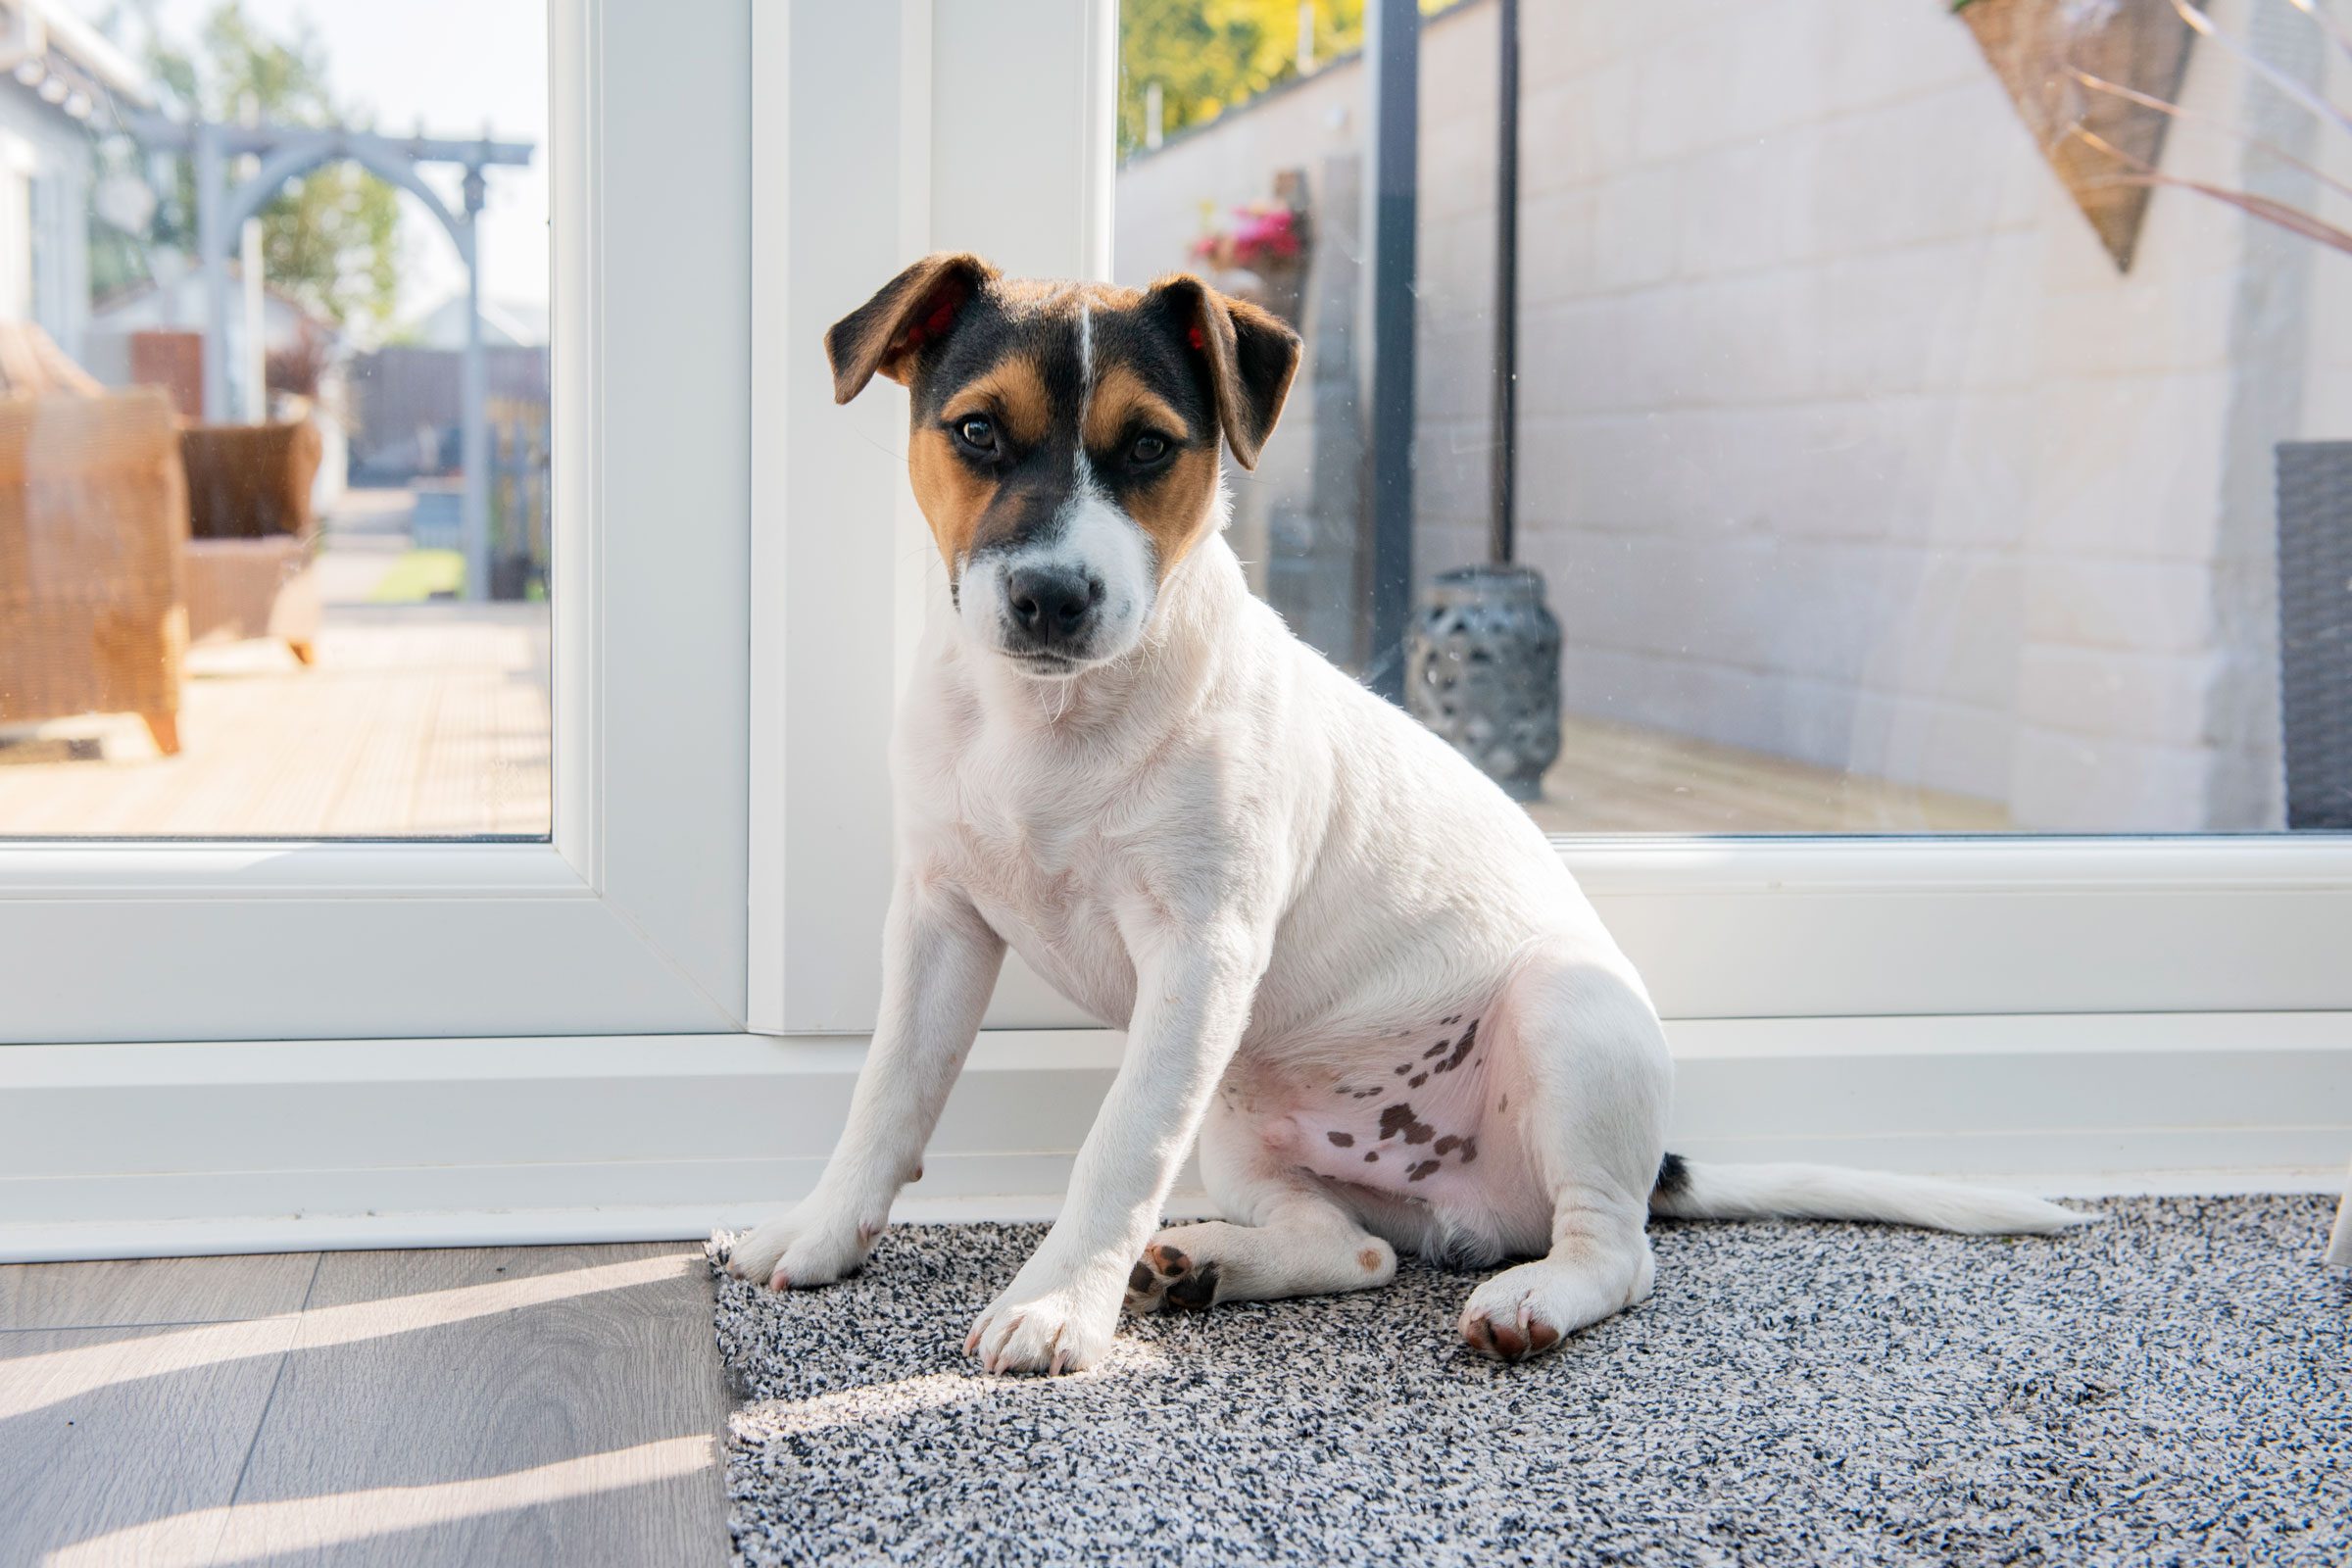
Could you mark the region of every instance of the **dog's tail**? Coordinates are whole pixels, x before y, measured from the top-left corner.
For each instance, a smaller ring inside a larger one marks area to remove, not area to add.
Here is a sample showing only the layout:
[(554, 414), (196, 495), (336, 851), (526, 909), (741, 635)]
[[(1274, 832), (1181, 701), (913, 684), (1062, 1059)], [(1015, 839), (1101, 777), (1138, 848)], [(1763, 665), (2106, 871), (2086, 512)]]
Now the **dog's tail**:
[(2051, 1234), (2098, 1218), (2025, 1194), (1901, 1174), (1797, 1163), (1698, 1164), (1669, 1152), (1662, 1161), (1649, 1204), (1652, 1214), (1689, 1219), (1796, 1218), (1882, 1222), (1971, 1234)]

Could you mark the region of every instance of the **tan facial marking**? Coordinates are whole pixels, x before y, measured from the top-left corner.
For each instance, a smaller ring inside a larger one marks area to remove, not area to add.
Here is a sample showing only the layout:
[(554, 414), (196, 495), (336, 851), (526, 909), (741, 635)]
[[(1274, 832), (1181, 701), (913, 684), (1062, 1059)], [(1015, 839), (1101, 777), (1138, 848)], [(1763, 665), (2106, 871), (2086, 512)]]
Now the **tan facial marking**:
[(946, 405), (945, 417), (949, 424), (974, 414), (986, 415), (1000, 421), (1007, 435), (1018, 445), (1029, 446), (1045, 438), (1053, 413), (1043, 374), (1035, 362), (1023, 355), (1005, 359), (956, 392)]
[(1188, 436), (1187, 422), (1126, 366), (1114, 365), (1102, 369), (1089, 399), (1083, 438), (1090, 453), (1107, 450), (1137, 425), (1148, 425), (1173, 436)]
[(930, 526), (939, 549), (951, 571), (969, 548), (980, 519), (997, 491), (997, 482), (977, 472), (956, 453), (951, 439), (942, 427), (919, 427), (911, 435), (908, 456), (910, 482), (917, 504)]
[(1051, 405), (1043, 375), (1035, 362), (1024, 356), (1007, 357), (955, 393), (946, 403), (940, 424), (914, 429), (908, 455), (911, 488), (950, 569), (972, 546), (980, 519), (998, 491), (998, 482), (974, 470), (958, 454), (945, 427), (978, 414), (997, 421), (1005, 440), (1025, 446), (1045, 438), (1051, 417)]

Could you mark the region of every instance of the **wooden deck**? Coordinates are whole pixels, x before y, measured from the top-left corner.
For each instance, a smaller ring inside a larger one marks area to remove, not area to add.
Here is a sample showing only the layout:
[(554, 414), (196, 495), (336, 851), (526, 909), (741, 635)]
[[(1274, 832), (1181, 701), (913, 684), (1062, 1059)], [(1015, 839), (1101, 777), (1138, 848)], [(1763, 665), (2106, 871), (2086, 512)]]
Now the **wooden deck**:
[[(369, 598), (409, 545), (406, 499), (398, 495), (355, 493), (331, 520), (320, 566), (326, 611), (315, 667), (301, 667), (281, 646), (261, 641), (192, 651), (180, 718), (181, 754), (162, 758), (136, 717), (87, 717), (0, 732), (0, 836), (383, 837), (545, 836), (551, 822), (548, 608), (544, 605), (373, 604)], [(1556, 833), (1954, 833), (2005, 831), (2012, 825), (1999, 806), (1614, 722), (1573, 716), (1564, 722), (1564, 750), (1531, 814)]]
[(460, 837), (481, 835), (545, 836), (551, 820), (547, 606), (432, 604), (328, 606), (313, 667), (303, 668), (281, 645), (257, 641), (191, 651), (180, 717), (181, 753), (162, 758), (136, 717), (93, 717), (43, 724), (0, 744), (0, 836)]
[[(343, 606), (329, 609), (315, 667), (303, 668), (279, 646), (259, 642), (194, 652), (184, 700), (181, 755), (160, 758), (140, 721), (130, 716), (61, 721), (0, 746), (0, 836), (447, 837), (546, 834), (551, 816), (548, 637), (544, 606)], [(2002, 832), (2013, 826), (1998, 805), (1605, 721), (1567, 720), (1563, 751), (1531, 813), (1548, 833), (1864, 834)]]
[(2001, 806), (1983, 800), (1900, 784), (1612, 721), (1570, 716), (1563, 721), (1563, 753), (1544, 779), (1544, 799), (1528, 808), (1539, 823), (1550, 833), (1842, 834), (1979, 833), (2010, 831), (2014, 825)]

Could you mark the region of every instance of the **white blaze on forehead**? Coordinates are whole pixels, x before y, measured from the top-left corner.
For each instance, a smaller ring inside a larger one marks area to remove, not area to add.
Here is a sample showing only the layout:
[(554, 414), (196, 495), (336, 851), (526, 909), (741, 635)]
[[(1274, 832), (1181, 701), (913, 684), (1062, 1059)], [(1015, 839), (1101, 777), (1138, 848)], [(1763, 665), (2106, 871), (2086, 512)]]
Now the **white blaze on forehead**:
[(1081, 302), (1078, 318), (1078, 350), (1080, 388), (1076, 426), (1078, 436), (1074, 443), (1075, 455), (1075, 477), (1082, 497), (1094, 489), (1094, 476), (1085, 447), (1084, 437), (1096, 380), (1091, 330), (1091, 307)]

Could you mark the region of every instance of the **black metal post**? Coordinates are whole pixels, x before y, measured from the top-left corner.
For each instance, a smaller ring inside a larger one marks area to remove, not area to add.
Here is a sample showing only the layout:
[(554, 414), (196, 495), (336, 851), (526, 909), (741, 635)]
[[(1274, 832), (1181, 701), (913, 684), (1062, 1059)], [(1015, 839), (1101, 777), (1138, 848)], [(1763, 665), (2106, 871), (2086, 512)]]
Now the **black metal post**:
[(1493, 409), (1493, 428), (1490, 469), (1490, 559), (1494, 564), (1511, 564), (1515, 550), (1515, 414), (1518, 229), (1519, 0), (1498, 0), (1497, 157)]
[(1370, 377), (1367, 491), (1371, 514), (1371, 611), (1366, 671), (1374, 692), (1401, 703), (1404, 683), (1403, 644), (1413, 581), (1414, 287), (1416, 266), (1419, 11), (1417, 0), (1370, 0), (1365, 47), (1372, 126), (1366, 195), (1370, 280)]

